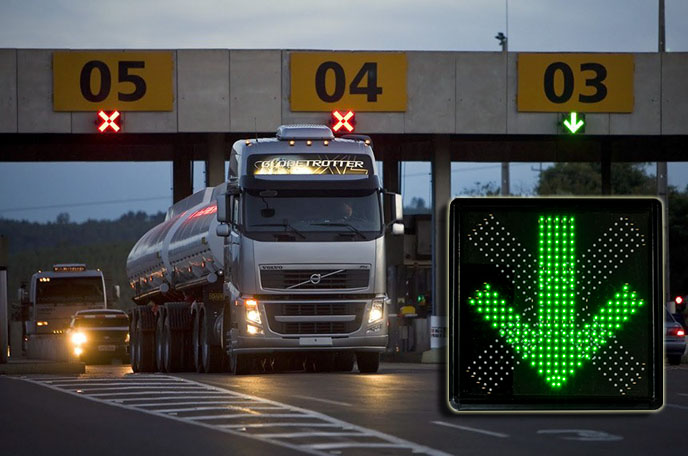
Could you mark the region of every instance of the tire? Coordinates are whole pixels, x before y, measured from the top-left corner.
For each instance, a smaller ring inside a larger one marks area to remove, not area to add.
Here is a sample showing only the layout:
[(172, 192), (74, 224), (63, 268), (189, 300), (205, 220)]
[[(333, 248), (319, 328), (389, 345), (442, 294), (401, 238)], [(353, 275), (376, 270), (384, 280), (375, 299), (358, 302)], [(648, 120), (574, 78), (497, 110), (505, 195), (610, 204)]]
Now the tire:
[(356, 359), (358, 367), (359, 372), (364, 374), (371, 373), (375, 373), (379, 370), (380, 358), (379, 353), (375, 352), (356, 352)]
[(136, 357), (138, 368), (138, 372), (153, 372), (155, 368), (155, 362), (154, 351), (155, 339), (153, 331), (144, 331), (143, 317), (139, 316), (136, 327), (136, 336), (137, 342), (136, 346), (137, 352)]
[(201, 312), (195, 312), (193, 322), (192, 337), (191, 335), (192, 340), (193, 362), (196, 372), (200, 373), (204, 372), (202, 357), (201, 330), (201, 326), (200, 319), (202, 316)]
[(336, 354), (334, 365), (334, 371), (341, 372), (352, 372), (354, 365), (355, 357), (353, 352), (340, 352)]
[(170, 322), (169, 311), (164, 318), (163, 332), (164, 336), (164, 355), (163, 357), (165, 372), (177, 372), (181, 370), (183, 360), (184, 336), (184, 332), (180, 330), (172, 331)]
[(200, 320), (200, 339), (202, 350), (202, 357), (203, 371), (207, 373), (212, 373), (221, 372), (223, 365), (223, 355), (221, 347), (210, 344), (210, 334), (207, 322), (204, 314), (202, 314)]
[(132, 371), (135, 373), (139, 372), (139, 366), (137, 356), (138, 350), (136, 349), (136, 345), (139, 339), (136, 334), (136, 326), (138, 318), (137, 315), (138, 315), (136, 311), (133, 311), (131, 317), (130, 326), (129, 330), (130, 338), (129, 355)]
[(233, 374), (238, 375), (244, 375), (248, 374), (252, 372), (253, 362), (253, 356), (246, 354), (235, 354), (230, 357), (230, 369)]
[(680, 355), (667, 355), (667, 358), (670, 365), (680, 365), (681, 363), (682, 356)]
[(156, 340), (155, 349), (155, 358), (156, 370), (160, 372), (166, 372), (166, 362), (165, 358), (166, 354), (166, 344), (164, 328), (165, 313), (161, 310), (156, 321), (155, 342)]

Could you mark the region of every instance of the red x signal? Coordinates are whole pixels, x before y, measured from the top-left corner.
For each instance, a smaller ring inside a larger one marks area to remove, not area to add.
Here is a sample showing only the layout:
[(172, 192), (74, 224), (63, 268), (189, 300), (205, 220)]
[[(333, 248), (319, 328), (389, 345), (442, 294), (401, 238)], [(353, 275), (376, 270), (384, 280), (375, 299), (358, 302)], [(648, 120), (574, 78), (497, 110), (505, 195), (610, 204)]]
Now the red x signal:
[(346, 114), (343, 114), (338, 111), (332, 111), (332, 129), (335, 133), (339, 132), (343, 129), (350, 133), (354, 131), (355, 120), (353, 111), (347, 111)]
[(103, 122), (98, 126), (98, 129), (101, 133), (109, 130), (114, 132), (118, 132), (122, 129), (119, 124), (120, 120), (120, 114), (118, 111), (114, 111), (108, 114), (102, 110), (98, 112), (98, 116)]

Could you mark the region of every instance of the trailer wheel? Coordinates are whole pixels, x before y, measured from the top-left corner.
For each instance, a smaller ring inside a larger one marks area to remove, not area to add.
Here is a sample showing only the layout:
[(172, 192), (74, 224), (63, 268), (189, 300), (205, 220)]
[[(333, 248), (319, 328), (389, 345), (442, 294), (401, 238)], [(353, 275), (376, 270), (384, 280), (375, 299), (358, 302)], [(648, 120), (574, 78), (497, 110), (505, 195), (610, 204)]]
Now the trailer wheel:
[(379, 353), (375, 352), (356, 352), (356, 360), (358, 365), (358, 369), (360, 373), (375, 373), (378, 371), (380, 362), (380, 357)]
[(246, 354), (233, 354), (230, 358), (230, 369), (233, 374), (238, 375), (243, 375), (251, 373), (253, 365), (253, 356)]
[(354, 365), (354, 353), (350, 352), (340, 352), (336, 354), (334, 365), (334, 370), (340, 372), (352, 372)]
[(200, 334), (201, 338), (200, 340), (202, 349), (202, 353), (203, 371), (207, 373), (221, 372), (223, 365), (223, 355), (221, 347), (210, 344), (210, 335), (208, 326), (205, 315), (201, 315), (200, 322), (200, 326), (201, 330)]
[(200, 320), (202, 317), (201, 311), (194, 312), (192, 336), (192, 341), (193, 359), (194, 365), (196, 372), (200, 373), (204, 372), (202, 357), (201, 330), (201, 325)]
[(136, 348), (139, 339), (136, 332), (137, 316), (137, 312), (132, 312), (130, 322), (129, 332), (130, 336), (130, 342), (129, 351), (131, 367), (133, 372), (135, 373), (139, 372), (139, 368), (137, 356), (138, 352)]
[(171, 328), (169, 311), (164, 318), (163, 332), (164, 336), (164, 354), (163, 358), (165, 370), (167, 372), (176, 372), (180, 370), (182, 366), (183, 346), (184, 348), (183, 331), (178, 330), (174, 332)]
[[(144, 327), (143, 315), (139, 315), (137, 319), (136, 329), (135, 333), (137, 342), (136, 347), (137, 351), (136, 358), (138, 368), (138, 372), (153, 372), (155, 368), (154, 349), (155, 340), (154, 339), (155, 334), (151, 331), (146, 331)], [(147, 308), (146, 310), (150, 312)]]
[(165, 358), (166, 352), (166, 340), (164, 328), (164, 323), (165, 315), (162, 309), (158, 313), (158, 317), (156, 321), (155, 339), (156, 341), (155, 357), (156, 369), (160, 372), (166, 372), (166, 362)]

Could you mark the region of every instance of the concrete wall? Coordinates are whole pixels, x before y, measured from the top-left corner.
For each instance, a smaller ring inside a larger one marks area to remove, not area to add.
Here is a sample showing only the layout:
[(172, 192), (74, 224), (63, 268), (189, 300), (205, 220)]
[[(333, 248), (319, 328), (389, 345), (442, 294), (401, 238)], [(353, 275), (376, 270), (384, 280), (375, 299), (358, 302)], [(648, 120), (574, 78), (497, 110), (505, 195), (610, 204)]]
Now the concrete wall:
[[(214, 132), (270, 132), (283, 123), (327, 123), (330, 113), (291, 112), (289, 103), (290, 79), (290, 50), (215, 50), (173, 50), (174, 72), (173, 77), (174, 107), (170, 112), (126, 112), (124, 132), (135, 133)], [(518, 113), (516, 107), (518, 54), (486, 52), (415, 52), (407, 52), (407, 110), (403, 112), (357, 112), (357, 131), (371, 133), (506, 134), (556, 134), (556, 113)], [(587, 114), (586, 134), (617, 135), (681, 135), (688, 134), (688, 79), (684, 76), (688, 70), (688, 53), (635, 53), (634, 110), (629, 114)], [(52, 50), (1, 49), (0, 54), (0, 133), (95, 133), (95, 112), (54, 112), (52, 108)]]

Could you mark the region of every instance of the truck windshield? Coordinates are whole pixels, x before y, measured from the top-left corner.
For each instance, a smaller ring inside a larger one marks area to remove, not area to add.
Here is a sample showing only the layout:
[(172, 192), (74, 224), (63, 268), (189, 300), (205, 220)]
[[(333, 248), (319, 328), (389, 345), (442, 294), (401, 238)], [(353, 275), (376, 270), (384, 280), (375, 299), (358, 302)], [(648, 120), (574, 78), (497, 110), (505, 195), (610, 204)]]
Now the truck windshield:
[(37, 303), (47, 303), (66, 304), (76, 302), (103, 302), (103, 283), (101, 277), (86, 277), (56, 278), (52, 277), (49, 281), (37, 282)]
[(369, 240), (379, 236), (382, 232), (381, 210), (377, 190), (367, 194), (315, 196), (311, 193), (307, 194), (299, 193), (249, 191), (245, 198), (245, 229), (247, 233), (260, 240), (274, 240), (274, 236), (291, 237), (295, 240), (304, 240), (323, 241), (336, 239)]

